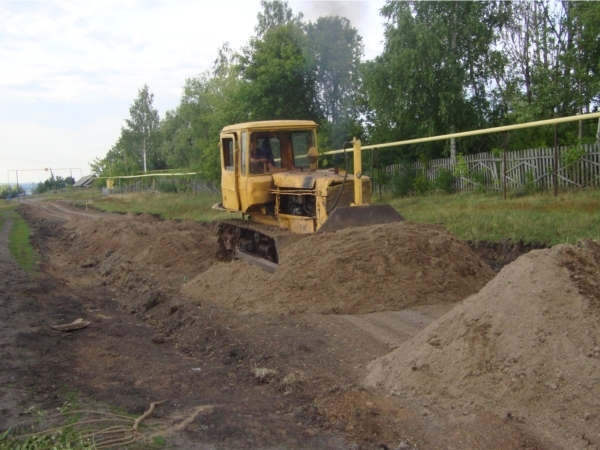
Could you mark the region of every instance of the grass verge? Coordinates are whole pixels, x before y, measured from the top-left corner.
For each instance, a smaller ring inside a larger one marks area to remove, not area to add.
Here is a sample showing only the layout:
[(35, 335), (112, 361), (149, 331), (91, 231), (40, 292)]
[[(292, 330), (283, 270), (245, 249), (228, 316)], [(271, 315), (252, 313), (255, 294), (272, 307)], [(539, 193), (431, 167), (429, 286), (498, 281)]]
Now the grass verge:
[(91, 408), (66, 402), (62, 407), (56, 408), (57, 412), (46, 411), (31, 407), (22, 413), (29, 417), (23, 422), (5, 431), (0, 434), (0, 450), (62, 450), (71, 449), (94, 450), (118, 448), (129, 448), (133, 450), (157, 450), (163, 448), (167, 443), (157, 430), (147, 428), (142, 422), (151, 415), (156, 405), (163, 402), (152, 403), (144, 415), (137, 417), (122, 413), (110, 412), (100, 405), (95, 405)]
[(220, 194), (200, 194), (196, 195), (188, 194), (146, 193), (133, 193), (107, 196), (93, 200), (93, 206), (104, 211), (115, 212), (129, 212), (157, 214), (166, 219), (187, 219), (207, 222), (219, 219), (239, 217), (239, 214), (232, 214), (211, 209), (212, 205), (223, 200)]
[[(521, 197), (510, 197), (504, 200), (500, 194), (470, 193), (419, 196), (399, 198), (387, 197), (377, 203), (390, 203), (408, 220), (417, 222), (442, 223), (454, 234), (463, 239), (498, 242), (503, 239), (520, 240), (527, 242), (542, 242), (552, 245), (560, 243), (574, 243), (582, 239), (600, 239), (600, 190), (562, 191), (556, 199), (551, 193), (538, 193)], [(101, 210), (116, 212), (146, 212), (159, 215), (166, 219), (189, 219), (199, 221), (209, 221), (240, 216), (210, 209), (213, 204), (222, 201), (219, 194), (200, 194), (134, 193), (130, 194), (102, 196), (88, 202)]]
[(503, 199), (501, 195), (468, 193), (451, 195), (437, 195), (388, 199), (382, 200), (391, 204), (408, 220), (417, 222), (442, 223), (454, 234), (465, 240), (496, 241), (509, 238), (516, 242), (521, 239), (525, 242), (544, 242), (551, 245), (562, 243), (574, 243), (582, 239), (600, 239), (600, 190), (582, 190), (577, 192), (564, 192), (555, 197), (550, 193), (539, 193), (523, 197)]
[(3, 215), (9, 214), (13, 221), (12, 227), (9, 233), (9, 249), (12, 256), (19, 265), (20, 267), (29, 272), (33, 270), (39, 258), (37, 254), (34, 251), (30, 243), (30, 230), (27, 224), (18, 214), (13, 211), (3, 212)]

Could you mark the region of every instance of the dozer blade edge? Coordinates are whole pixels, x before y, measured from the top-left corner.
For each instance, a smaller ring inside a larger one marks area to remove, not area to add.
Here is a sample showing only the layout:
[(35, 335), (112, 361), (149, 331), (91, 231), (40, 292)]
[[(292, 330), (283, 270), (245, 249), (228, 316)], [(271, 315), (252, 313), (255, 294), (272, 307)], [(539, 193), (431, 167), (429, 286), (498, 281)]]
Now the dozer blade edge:
[[(335, 209), (326, 221), (316, 233), (334, 232), (342, 229), (401, 222), (405, 220), (390, 204), (382, 204), (380, 205), (369, 205), (350, 207), (340, 207)], [(261, 257), (249, 253), (237, 247), (233, 256), (270, 273), (275, 273), (278, 266), (278, 264)], [(287, 247), (307, 237), (314, 235), (315, 233), (309, 233), (305, 234), (283, 234), (272, 236), (278, 256), (278, 261), (283, 250)]]
[(318, 233), (339, 231), (343, 229), (391, 223), (401, 222), (405, 220), (390, 204), (380, 204), (378, 205), (369, 205), (341, 207), (336, 208), (329, 216), (322, 226), (319, 228)]
[(379, 205), (367, 205), (361, 206), (339, 207), (332, 212), (329, 217), (316, 233), (298, 234), (283, 234), (274, 237), (277, 254), (281, 255), (283, 250), (292, 244), (312, 235), (319, 233), (333, 232), (348, 228), (354, 228), (359, 227), (401, 222), (405, 220), (390, 204), (381, 204)]

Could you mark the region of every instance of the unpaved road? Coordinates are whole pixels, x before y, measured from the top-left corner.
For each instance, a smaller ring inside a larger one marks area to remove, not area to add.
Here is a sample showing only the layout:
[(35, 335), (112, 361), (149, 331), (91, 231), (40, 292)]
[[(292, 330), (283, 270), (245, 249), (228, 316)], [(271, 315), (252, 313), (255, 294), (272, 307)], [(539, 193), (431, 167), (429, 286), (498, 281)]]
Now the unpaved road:
[[(452, 305), (417, 306), (406, 310), (357, 315), (279, 314), (240, 314), (209, 302), (194, 302), (179, 295), (179, 289), (201, 265), (183, 266), (166, 258), (148, 263), (151, 249), (133, 258), (92, 241), (98, 225), (134, 230), (143, 237), (158, 227), (180, 228), (182, 239), (205, 231), (143, 216), (108, 214), (74, 208), (64, 204), (28, 203), (19, 210), (33, 228), (32, 242), (42, 258), (40, 274), (28, 277), (11, 259), (7, 248), (8, 220), (0, 234), (0, 374), (0, 431), (23, 419), (18, 414), (32, 406), (49, 410), (75, 398), (83, 404), (107, 405), (140, 415), (152, 401), (166, 400), (147, 422), (151, 430), (162, 434), (170, 447), (188, 449), (288, 448), (371, 449), (400, 448), (441, 449), (551, 449), (556, 447), (520, 424), (479, 412), (439, 411), (419, 399), (384, 396), (361, 386), (367, 364), (398, 346), (446, 312)], [(54, 331), (48, 326), (68, 322), (80, 317), (93, 323), (87, 328), (69, 333)], [(270, 369), (268, 377), (257, 377), (256, 369)]]

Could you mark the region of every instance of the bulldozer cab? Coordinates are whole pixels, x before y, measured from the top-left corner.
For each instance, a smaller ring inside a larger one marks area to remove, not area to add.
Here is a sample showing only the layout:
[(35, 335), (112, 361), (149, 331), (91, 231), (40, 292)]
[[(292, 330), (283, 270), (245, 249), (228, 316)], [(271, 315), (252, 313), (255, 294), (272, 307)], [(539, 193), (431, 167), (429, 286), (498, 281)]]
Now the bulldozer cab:
[(275, 198), (271, 191), (274, 187), (272, 175), (279, 172), (308, 170), (309, 163), (306, 157), (309, 148), (316, 146), (316, 123), (311, 121), (301, 121), (284, 120), (246, 123), (226, 127), (222, 130), (220, 138), (221, 173), (221, 183), (223, 198), (222, 206), (224, 210), (248, 213), (261, 205), (270, 208), (275, 202)]
[(222, 183), (223, 205), (227, 210), (239, 210), (240, 206), (238, 185), (239, 169), (240, 165), (237, 151), (236, 150), (238, 143), (236, 134), (222, 134), (220, 142), (222, 169)]
[(309, 148), (314, 145), (315, 139), (313, 130), (278, 130), (266, 132), (262, 131), (255, 132), (251, 132), (249, 138), (249, 146), (250, 150), (249, 159), (249, 175), (270, 173), (289, 170), (302, 169), (308, 166), (308, 160), (305, 158)]

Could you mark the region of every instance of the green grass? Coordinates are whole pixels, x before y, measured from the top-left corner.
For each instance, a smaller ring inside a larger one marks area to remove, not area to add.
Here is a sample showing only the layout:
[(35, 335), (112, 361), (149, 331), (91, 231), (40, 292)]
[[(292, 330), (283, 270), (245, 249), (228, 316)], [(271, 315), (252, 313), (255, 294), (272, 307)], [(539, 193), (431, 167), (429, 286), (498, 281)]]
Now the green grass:
[(437, 195), (409, 197), (383, 200), (390, 203), (408, 220), (417, 222), (442, 223), (454, 234), (466, 240), (499, 241), (506, 238), (528, 242), (543, 242), (553, 245), (559, 243), (574, 243), (581, 239), (600, 239), (600, 190), (586, 190), (584, 191), (560, 193), (556, 198), (550, 193), (540, 193), (518, 198), (508, 198), (504, 200), (500, 194), (481, 194), (467, 193), (451, 195)]
[[(431, 195), (400, 198), (385, 197), (380, 203), (391, 203), (407, 220), (430, 223), (443, 223), (452, 233), (465, 240), (499, 241), (503, 239), (522, 240), (526, 242), (542, 242), (552, 245), (559, 243), (574, 243), (581, 239), (600, 239), (600, 190), (580, 190), (560, 193), (556, 198), (550, 193), (538, 193), (517, 198), (509, 196), (508, 200), (503, 200), (501, 194), (464, 193), (449, 195)], [(208, 221), (239, 216), (212, 210), (211, 206), (221, 200), (221, 196), (212, 194), (198, 194), (136, 193), (90, 198), (88, 203), (102, 210), (116, 212), (149, 212), (167, 219), (189, 219), (199, 221)]]
[(81, 404), (76, 393), (64, 389), (64, 394), (68, 400), (62, 406), (53, 411), (40, 410), (33, 406), (24, 411), (25, 420), (19, 424), (5, 431), (0, 433), (0, 450), (62, 450), (71, 449), (94, 450), (98, 448), (128, 448), (132, 450), (157, 450), (170, 447), (161, 435), (149, 436), (153, 430), (147, 427), (142, 421), (139, 425), (139, 434), (133, 432), (136, 416), (122, 412), (107, 411), (107, 407), (85, 398)]
[(55, 450), (78, 449), (87, 450), (94, 450), (96, 447), (90, 439), (83, 439), (80, 432), (77, 431), (70, 427), (51, 433), (26, 437), (20, 439), (2, 435), (0, 435), (0, 450), (46, 450), (50, 449)]
[(140, 213), (145, 212), (159, 215), (166, 219), (188, 219), (198, 221), (211, 221), (220, 219), (240, 217), (236, 214), (232, 214), (211, 209), (214, 204), (222, 201), (221, 195), (209, 194), (200, 194), (196, 195), (190, 194), (144, 193), (127, 194), (104, 196), (93, 201), (93, 206), (104, 211), (115, 212), (135, 212)]
[(29, 272), (33, 270), (39, 259), (38, 255), (34, 251), (30, 242), (30, 232), (29, 227), (27, 224), (19, 215), (12, 211), (7, 212), (3, 211), (2, 214), (5, 218), (8, 213), (14, 222), (9, 233), (9, 248), (12, 256), (15, 260), (24, 270)]

